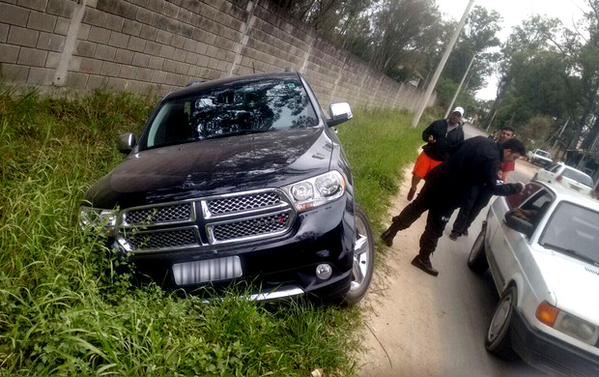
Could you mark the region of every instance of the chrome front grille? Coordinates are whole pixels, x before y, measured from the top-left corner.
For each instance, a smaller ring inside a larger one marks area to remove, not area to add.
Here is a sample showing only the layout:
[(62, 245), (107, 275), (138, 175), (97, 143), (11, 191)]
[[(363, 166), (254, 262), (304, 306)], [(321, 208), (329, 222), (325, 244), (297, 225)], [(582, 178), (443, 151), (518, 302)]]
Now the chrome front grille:
[(184, 203), (180, 203), (160, 206), (137, 208), (126, 210), (123, 215), (123, 223), (126, 225), (153, 225), (162, 224), (179, 223), (193, 220), (193, 202), (186, 202)]
[(218, 198), (207, 200), (207, 205), (211, 215), (220, 215), (264, 208), (278, 206), (284, 203), (277, 192), (269, 191), (252, 194), (220, 198)]
[(268, 215), (245, 220), (228, 222), (229, 223), (217, 224), (210, 228), (214, 241), (219, 242), (234, 240), (240, 240), (267, 235), (278, 234), (287, 230), (290, 224), (290, 216), (288, 212), (282, 212), (276, 214)]
[(191, 227), (185, 228), (162, 230), (143, 232), (133, 232), (124, 234), (126, 240), (132, 249), (132, 251), (146, 251), (153, 250), (176, 249), (191, 247), (196, 247), (200, 245), (200, 241), (197, 229), (198, 228)]
[(261, 190), (169, 203), (165, 203), (126, 209), (122, 211), (119, 220), (118, 242), (128, 251), (137, 252), (153, 252), (236, 242), (251, 241), (281, 235), (289, 230), (295, 218), (295, 212), (283, 193), (278, 190)]

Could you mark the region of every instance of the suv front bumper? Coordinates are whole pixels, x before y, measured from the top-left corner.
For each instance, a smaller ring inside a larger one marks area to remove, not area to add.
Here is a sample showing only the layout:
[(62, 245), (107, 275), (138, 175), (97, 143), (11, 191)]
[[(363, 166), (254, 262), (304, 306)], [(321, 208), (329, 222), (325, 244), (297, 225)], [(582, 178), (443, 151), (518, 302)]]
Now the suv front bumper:
[(521, 313), (515, 310), (511, 330), (511, 334), (512, 347), (524, 361), (533, 366), (550, 373), (555, 373), (566, 376), (599, 376), (599, 357), (589, 353), (563, 341), (535, 329), (524, 319)]
[[(219, 289), (229, 286), (234, 282), (241, 282), (251, 284), (253, 288), (252, 293), (257, 292), (253, 299), (266, 299), (310, 293), (323, 297), (341, 295), (349, 289), (352, 277), (353, 251), (356, 234), (352, 201), (344, 197), (318, 208), (299, 214), (289, 232), (280, 236), (253, 242), (243, 242), (227, 245), (218, 245), (167, 252), (131, 254), (131, 258), (135, 265), (136, 272), (166, 288), (192, 290), (208, 285)], [(239, 256), (244, 276), (238, 279), (178, 286), (175, 281), (172, 269), (173, 264), (227, 257)], [(329, 264), (332, 268), (332, 274), (330, 278), (321, 281), (316, 275), (316, 266), (324, 263)]]

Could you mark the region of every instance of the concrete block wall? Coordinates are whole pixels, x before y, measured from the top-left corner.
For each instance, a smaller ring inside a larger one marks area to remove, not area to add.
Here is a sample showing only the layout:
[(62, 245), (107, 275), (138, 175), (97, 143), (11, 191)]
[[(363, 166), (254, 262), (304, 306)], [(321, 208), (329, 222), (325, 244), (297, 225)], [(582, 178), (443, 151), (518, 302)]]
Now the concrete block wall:
[(408, 85), (400, 84), (371, 68), (363, 61), (317, 36), (311, 29), (286, 18), (282, 11), (267, 0), (234, 1), (209, 0), (0, 0), (0, 68), (3, 79), (18, 85), (35, 86), (46, 92), (73, 90), (85, 92), (97, 89), (128, 90), (161, 95), (181, 87), (193, 80), (207, 80), (254, 73), (275, 72), (291, 69), (302, 72), (318, 95), (323, 107), (334, 101), (347, 101), (354, 106), (415, 109), (422, 95), (421, 91)]

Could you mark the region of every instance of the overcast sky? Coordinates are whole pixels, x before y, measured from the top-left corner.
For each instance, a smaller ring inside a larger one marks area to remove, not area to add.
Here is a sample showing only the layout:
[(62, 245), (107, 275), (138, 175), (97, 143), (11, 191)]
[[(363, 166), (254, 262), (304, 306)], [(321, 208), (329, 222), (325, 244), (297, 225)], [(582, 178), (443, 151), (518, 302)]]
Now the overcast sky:
[[(503, 18), (503, 29), (499, 35), (501, 40), (505, 41), (509, 35), (512, 27), (518, 25), (524, 20), (536, 14), (559, 18), (566, 26), (571, 26), (578, 20), (582, 18), (585, 7), (585, 0), (475, 0), (474, 6), (479, 5), (491, 10), (496, 10)], [(448, 17), (458, 20), (460, 19), (468, 3), (468, 0), (437, 0), (440, 11)], [(477, 93), (477, 97), (481, 99), (494, 99), (496, 94), (497, 78), (493, 77), (488, 79), (489, 85)]]

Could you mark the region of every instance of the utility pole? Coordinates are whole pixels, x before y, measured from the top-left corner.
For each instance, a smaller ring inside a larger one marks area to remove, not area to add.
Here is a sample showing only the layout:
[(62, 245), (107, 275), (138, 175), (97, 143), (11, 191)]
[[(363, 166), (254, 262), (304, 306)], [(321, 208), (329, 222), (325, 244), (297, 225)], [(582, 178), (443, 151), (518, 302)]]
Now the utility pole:
[(467, 68), (461, 80), (457, 89), (445, 114), (445, 118), (448, 118), (450, 112), (453, 107), (456, 100), (459, 94), (467, 76), (474, 62), (476, 55), (477, 54), (474, 54), (471, 59)]
[(470, 0), (463, 14), (459, 24), (454, 33), (444, 53), (438, 66), (437, 67), (432, 79), (427, 88), (418, 110), (418, 111), (412, 121), (411, 128), (416, 128), (429, 101), (432, 93), (442, 72), (450, 54), (464, 25), (475, 0)]
[(562, 127), (554, 142), (552, 146), (552, 149), (556, 149), (555, 148), (562, 134), (566, 128), (570, 121), (570, 116)]

